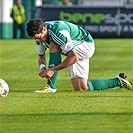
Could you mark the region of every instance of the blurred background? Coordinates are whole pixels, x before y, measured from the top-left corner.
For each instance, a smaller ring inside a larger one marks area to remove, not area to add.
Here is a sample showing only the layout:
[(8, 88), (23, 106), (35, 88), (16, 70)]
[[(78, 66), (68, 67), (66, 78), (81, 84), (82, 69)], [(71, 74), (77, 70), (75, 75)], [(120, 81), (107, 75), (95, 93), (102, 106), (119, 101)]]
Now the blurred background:
[[(45, 21), (58, 19), (56, 20), (65, 20), (80, 25), (91, 33), (93, 37), (100, 38), (113, 38), (117, 37), (128, 38), (132, 38), (133, 36), (133, 0), (68, 0), (70, 4), (66, 4), (61, 0), (21, 0), (21, 2), (25, 10), (25, 19), (24, 26), (25, 24), (24, 31), (26, 28), (26, 24), (30, 19), (35, 18), (40, 18), (44, 20)], [(13, 20), (11, 16), (11, 10), (16, 1), (14, 0), (0, 0), (0, 39), (13, 39)], [(18, 28), (17, 33), (17, 38), (19, 38), (19, 36), (20, 32)], [(25, 31), (24, 36), (24, 38), (28, 38), (28, 37)]]

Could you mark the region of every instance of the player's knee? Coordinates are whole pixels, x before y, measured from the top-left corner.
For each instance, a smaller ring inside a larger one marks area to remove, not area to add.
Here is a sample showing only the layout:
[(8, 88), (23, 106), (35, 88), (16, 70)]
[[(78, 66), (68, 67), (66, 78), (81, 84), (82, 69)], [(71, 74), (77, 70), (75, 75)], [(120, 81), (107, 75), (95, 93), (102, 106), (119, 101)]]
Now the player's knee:
[(74, 86), (74, 90), (77, 91), (88, 91), (88, 87), (86, 87)]
[(80, 78), (75, 78), (71, 80), (72, 82), (73, 87), (75, 91), (87, 91), (88, 89), (87, 83), (85, 82), (87, 82), (86, 79)]

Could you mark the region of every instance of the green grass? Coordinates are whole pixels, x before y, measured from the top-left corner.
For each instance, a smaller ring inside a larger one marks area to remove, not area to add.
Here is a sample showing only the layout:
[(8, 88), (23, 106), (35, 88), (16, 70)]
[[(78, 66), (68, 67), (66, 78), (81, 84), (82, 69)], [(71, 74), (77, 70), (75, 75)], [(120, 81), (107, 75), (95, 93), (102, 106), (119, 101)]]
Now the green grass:
[[(57, 84), (58, 89), (57, 93), (53, 94), (37, 94), (33, 93), (34, 90), (42, 88), (46, 84), (46, 80), (42, 79), (38, 76), (39, 68), (37, 62), (38, 57), (36, 52), (36, 48), (33, 40), (0, 40), (0, 77), (6, 80), (10, 87), (10, 92), (8, 96), (4, 99), (0, 99), (0, 133), (131, 133), (133, 130), (133, 111), (132, 106), (133, 96), (133, 92), (125, 89), (114, 88), (103, 91), (79, 92), (75, 92), (72, 87), (69, 77), (67, 69), (60, 71)], [(121, 72), (125, 72), (129, 77), (131, 81), (133, 81), (132, 76), (132, 39), (95, 39), (96, 48), (96, 52), (90, 61), (90, 72), (89, 79), (98, 78), (110, 78), (114, 77)]]

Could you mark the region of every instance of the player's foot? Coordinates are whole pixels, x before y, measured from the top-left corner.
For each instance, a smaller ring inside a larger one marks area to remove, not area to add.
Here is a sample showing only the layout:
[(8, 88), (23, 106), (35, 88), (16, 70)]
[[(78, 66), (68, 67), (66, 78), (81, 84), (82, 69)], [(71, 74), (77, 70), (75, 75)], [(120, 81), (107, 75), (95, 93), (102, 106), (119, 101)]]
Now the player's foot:
[(118, 78), (120, 80), (121, 86), (121, 87), (126, 88), (130, 90), (132, 90), (133, 88), (132, 83), (128, 80), (127, 76), (123, 73), (121, 73), (115, 78)]
[(54, 89), (52, 89), (48, 84), (45, 86), (44, 87), (42, 90), (36, 90), (33, 92), (38, 93), (54, 93), (58, 90)]

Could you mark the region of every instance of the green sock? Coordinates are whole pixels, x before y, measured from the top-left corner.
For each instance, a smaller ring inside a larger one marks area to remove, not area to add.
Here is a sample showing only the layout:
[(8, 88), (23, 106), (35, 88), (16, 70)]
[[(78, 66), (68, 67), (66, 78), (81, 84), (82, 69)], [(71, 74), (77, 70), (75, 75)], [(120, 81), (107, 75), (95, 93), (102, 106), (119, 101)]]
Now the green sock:
[(88, 81), (88, 86), (89, 90), (103, 90), (116, 87), (121, 85), (121, 84), (118, 78), (115, 78), (111, 79), (95, 79)]
[[(58, 65), (59, 64), (60, 64), (62, 59), (61, 58), (61, 54), (58, 52), (52, 52), (48, 53), (50, 54), (49, 64), (49, 68), (51, 68)], [(56, 80), (58, 75), (58, 71), (54, 73), (54, 75), (50, 78), (51, 79), (47, 81), (47, 84), (51, 86), (51, 88), (56, 89)]]

